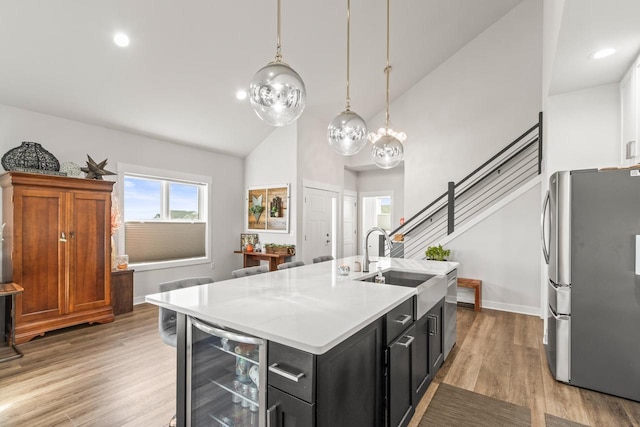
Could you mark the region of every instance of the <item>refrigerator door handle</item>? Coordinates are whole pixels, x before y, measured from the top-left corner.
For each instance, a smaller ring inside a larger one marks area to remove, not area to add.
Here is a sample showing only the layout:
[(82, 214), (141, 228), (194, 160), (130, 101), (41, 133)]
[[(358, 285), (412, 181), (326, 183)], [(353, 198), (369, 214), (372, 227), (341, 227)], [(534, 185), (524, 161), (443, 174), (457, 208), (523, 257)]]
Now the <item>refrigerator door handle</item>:
[(550, 196), (549, 189), (546, 194), (541, 215), (541, 233), (542, 249), (546, 264), (549, 264), (549, 260), (550, 256), (548, 248), (546, 244), (545, 226), (548, 206), (549, 206)]

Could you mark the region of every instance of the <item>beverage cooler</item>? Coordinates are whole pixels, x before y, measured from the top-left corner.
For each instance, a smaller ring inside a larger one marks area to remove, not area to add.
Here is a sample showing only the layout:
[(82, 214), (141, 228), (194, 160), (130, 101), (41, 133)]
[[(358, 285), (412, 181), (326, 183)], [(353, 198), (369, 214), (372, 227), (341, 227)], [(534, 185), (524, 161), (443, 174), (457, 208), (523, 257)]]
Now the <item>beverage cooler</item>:
[(185, 426), (190, 427), (256, 427), (265, 425), (266, 386), (266, 341), (230, 330), (208, 324), (196, 318), (187, 317), (186, 366)]

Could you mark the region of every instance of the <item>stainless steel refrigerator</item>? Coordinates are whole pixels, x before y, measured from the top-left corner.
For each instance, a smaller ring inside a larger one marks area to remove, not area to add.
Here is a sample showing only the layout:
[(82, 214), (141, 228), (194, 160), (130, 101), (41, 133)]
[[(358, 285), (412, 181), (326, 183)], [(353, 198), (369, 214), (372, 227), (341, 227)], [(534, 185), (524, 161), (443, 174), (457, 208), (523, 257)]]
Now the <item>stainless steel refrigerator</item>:
[(543, 252), (548, 265), (548, 330), (546, 350), (549, 365), (555, 379), (574, 385), (638, 401), (640, 401), (640, 270), (640, 246), (640, 173), (636, 170), (599, 171), (595, 170), (575, 170), (555, 173), (551, 176), (542, 214)]

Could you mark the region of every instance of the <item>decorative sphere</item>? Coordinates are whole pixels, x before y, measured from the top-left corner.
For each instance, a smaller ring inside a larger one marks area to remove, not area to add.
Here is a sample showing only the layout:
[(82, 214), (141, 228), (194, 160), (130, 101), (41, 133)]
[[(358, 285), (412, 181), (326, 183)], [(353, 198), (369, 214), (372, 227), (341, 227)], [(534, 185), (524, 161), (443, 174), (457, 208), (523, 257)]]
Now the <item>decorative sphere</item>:
[(365, 121), (357, 114), (351, 111), (344, 111), (334, 118), (328, 127), (327, 135), (330, 146), (339, 154), (347, 156), (358, 153), (367, 143), (367, 126)]
[(273, 126), (283, 126), (294, 122), (303, 112), (306, 102), (306, 91), (304, 83), (298, 74), (288, 65), (282, 62), (271, 62), (257, 72), (251, 81), (249, 92), (250, 102), (256, 113), (263, 120)]
[(393, 136), (389, 135), (382, 135), (374, 144), (372, 148), (372, 155), (377, 166), (383, 169), (389, 169), (398, 165), (403, 158), (404, 154), (404, 151), (402, 142)]

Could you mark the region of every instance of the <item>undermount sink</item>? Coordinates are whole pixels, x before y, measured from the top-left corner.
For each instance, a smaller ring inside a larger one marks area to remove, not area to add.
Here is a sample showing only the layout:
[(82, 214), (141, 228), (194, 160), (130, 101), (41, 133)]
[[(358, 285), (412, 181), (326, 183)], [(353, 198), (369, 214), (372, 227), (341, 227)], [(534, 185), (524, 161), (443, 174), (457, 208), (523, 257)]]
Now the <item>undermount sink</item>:
[[(423, 273), (418, 273), (395, 270), (389, 270), (382, 273), (385, 278), (385, 284), (415, 288), (434, 277), (434, 275)], [(375, 282), (376, 274), (358, 279), (359, 281)]]

